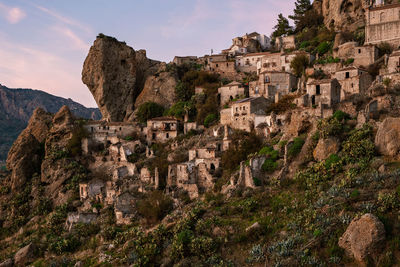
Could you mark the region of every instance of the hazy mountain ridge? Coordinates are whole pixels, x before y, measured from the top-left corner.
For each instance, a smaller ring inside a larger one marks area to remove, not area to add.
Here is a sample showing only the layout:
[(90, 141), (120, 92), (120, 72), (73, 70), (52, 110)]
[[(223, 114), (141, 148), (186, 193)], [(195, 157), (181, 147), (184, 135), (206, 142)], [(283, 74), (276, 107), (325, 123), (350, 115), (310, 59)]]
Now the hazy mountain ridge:
[(67, 105), (75, 116), (85, 118), (95, 119), (97, 120), (101, 118), (101, 114), (97, 108), (87, 108), (71, 99), (67, 99), (55, 96), (39, 90), (27, 89), (12, 89), (0, 84), (0, 161), (5, 160), (9, 149), (22, 130), (26, 127), (27, 123), (35, 108), (40, 107), (51, 113), (56, 113), (63, 105)]

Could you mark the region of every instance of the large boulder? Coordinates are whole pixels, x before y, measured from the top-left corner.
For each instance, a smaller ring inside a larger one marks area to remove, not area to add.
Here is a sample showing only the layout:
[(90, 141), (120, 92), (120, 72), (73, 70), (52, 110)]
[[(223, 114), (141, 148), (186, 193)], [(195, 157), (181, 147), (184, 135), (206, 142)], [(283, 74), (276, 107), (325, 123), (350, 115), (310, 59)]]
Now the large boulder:
[(385, 240), (385, 230), (384, 226), (380, 220), (371, 214), (366, 214), (359, 218), (356, 218), (351, 222), (346, 231), (343, 235), (339, 240), (339, 246), (345, 250), (349, 255), (353, 256), (356, 260), (360, 262), (364, 262), (370, 257), (374, 257), (378, 255), (380, 251), (382, 245)]
[(337, 138), (333, 137), (330, 137), (326, 139), (320, 139), (316, 147), (313, 152), (314, 159), (319, 160), (317, 161), (322, 161), (328, 158), (331, 154), (335, 154), (339, 151), (340, 147), (340, 142)]
[(400, 150), (400, 118), (386, 118), (380, 125), (377, 132), (375, 139), (375, 145), (380, 153), (385, 156), (391, 156), (393, 157), (398, 155)]
[(120, 42), (114, 38), (102, 35), (99, 35), (90, 49), (89, 53), (84, 63), (82, 74), (82, 80), (87, 86), (93, 95), (103, 116), (103, 119), (110, 121), (126, 121), (132, 118), (134, 110), (134, 105), (136, 98), (140, 93), (148, 76), (154, 74), (158, 67), (158, 62), (147, 59), (145, 51), (141, 50), (137, 52), (132, 48), (128, 46), (124, 42)]
[(52, 120), (52, 116), (40, 108), (37, 108), (30, 119), (27, 127), (19, 136), (12, 146), (8, 154), (7, 163), (7, 168), (12, 171), (11, 176), (11, 183), (12, 189), (17, 189), (22, 187), (27, 181), (31, 179), (33, 174), (40, 172), (40, 166), (43, 152), (42, 143), (44, 143), (46, 137), (49, 131), (50, 125)]
[(22, 248), (15, 254), (14, 258), (14, 262), (16, 266), (25, 266), (32, 262), (35, 258), (36, 250), (34, 245), (32, 244), (30, 244)]

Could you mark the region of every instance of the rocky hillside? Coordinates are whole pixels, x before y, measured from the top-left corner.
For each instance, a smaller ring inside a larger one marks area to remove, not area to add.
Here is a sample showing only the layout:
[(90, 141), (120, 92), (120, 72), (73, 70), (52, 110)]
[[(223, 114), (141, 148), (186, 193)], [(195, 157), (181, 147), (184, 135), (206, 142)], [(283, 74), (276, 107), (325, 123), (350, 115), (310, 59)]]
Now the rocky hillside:
[(0, 85), (0, 161), (5, 160), (9, 149), (20, 133), (27, 125), (29, 119), (32, 115), (35, 108), (40, 107), (50, 113), (56, 113), (61, 107), (65, 105), (69, 107), (74, 115), (84, 118), (97, 120), (101, 118), (101, 115), (98, 109), (92, 108), (87, 108), (82, 105), (71, 100), (55, 96), (42, 91), (29, 89), (11, 89), (4, 86)]

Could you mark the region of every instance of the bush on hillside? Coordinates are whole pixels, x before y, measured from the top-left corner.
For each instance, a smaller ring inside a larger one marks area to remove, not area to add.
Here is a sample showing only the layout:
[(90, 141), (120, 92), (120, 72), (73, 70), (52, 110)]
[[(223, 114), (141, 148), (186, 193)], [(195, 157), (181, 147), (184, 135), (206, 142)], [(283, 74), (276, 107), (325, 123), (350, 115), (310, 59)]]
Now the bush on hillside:
[(143, 123), (147, 122), (147, 120), (158, 117), (162, 116), (164, 111), (164, 107), (156, 103), (152, 102), (147, 102), (141, 105), (140, 105), (136, 113), (137, 118), (139, 122)]
[(145, 218), (148, 224), (153, 224), (161, 220), (166, 215), (170, 212), (173, 206), (173, 202), (171, 198), (165, 195), (160, 191), (154, 191), (147, 194), (144, 199), (138, 202), (137, 207), (139, 214)]

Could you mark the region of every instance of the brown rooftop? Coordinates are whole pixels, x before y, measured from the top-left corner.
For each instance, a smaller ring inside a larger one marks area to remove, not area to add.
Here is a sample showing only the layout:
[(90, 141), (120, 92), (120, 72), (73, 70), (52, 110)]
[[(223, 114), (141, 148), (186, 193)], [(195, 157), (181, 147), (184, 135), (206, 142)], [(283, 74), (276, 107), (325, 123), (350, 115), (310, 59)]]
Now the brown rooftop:
[(339, 70), (338, 72), (346, 71), (351, 70), (355, 70), (353, 69), (359, 70), (366, 71), (368, 70), (358, 67), (354, 66), (350, 66)]

